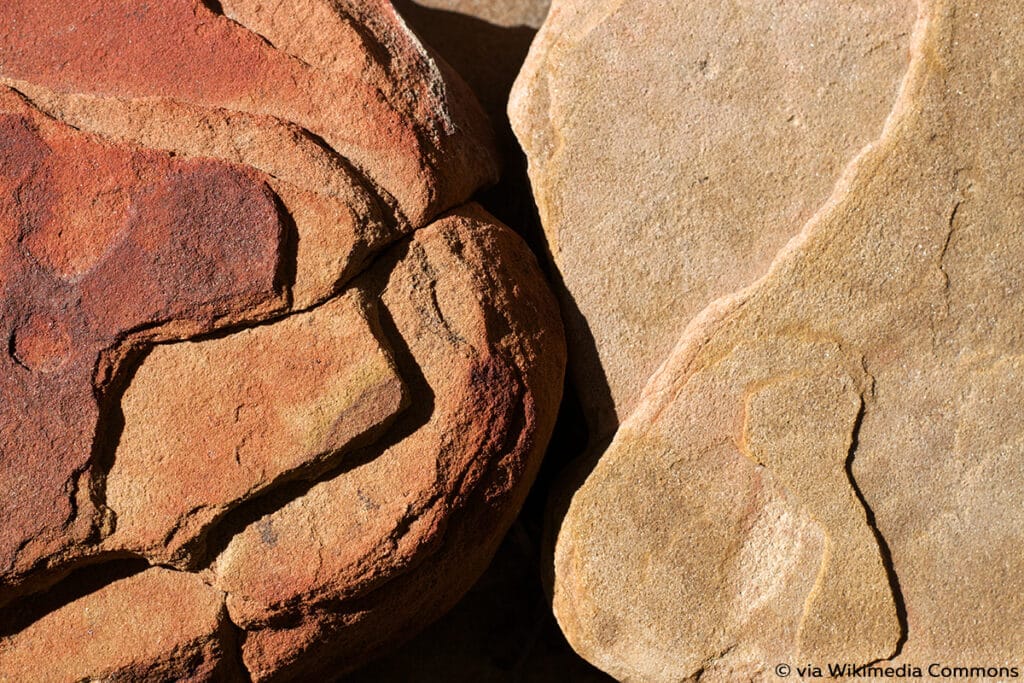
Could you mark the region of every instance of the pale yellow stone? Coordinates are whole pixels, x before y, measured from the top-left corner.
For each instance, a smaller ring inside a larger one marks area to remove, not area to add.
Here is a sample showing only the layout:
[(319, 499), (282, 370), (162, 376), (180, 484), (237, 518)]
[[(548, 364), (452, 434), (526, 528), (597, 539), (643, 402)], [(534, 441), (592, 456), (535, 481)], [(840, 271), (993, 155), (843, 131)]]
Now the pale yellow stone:
[[(556, 533), (554, 606), (565, 633), (577, 651), (621, 680), (648, 681), (773, 679), (773, 665), (888, 659), (926, 667), (931, 662), (1017, 667), (1024, 647), (1024, 485), (1024, 426), (1018, 414), (1024, 398), (1024, 229), (1024, 111), (1019, 104), (1024, 80), (1024, 6), (1010, 0), (922, 0), (907, 75), (882, 135), (846, 170), (831, 197), (756, 283), (717, 301), (689, 323), (668, 360), (656, 371), (638, 404), (573, 499)], [(887, 587), (880, 571), (891, 554)], [(748, 521), (769, 517), (769, 528)], [(738, 194), (756, 203), (760, 194)]]
[(713, 300), (750, 283), (763, 274), (777, 252), (825, 202), (848, 162), (880, 133), (906, 67), (915, 7), (912, 0), (888, 0), (838, 3), (826, 0), (715, 3), (702, 0), (556, 0), (513, 90), (508, 113), (529, 158), (531, 178), (552, 257), (564, 284), (563, 299), (572, 347), (571, 365), (594, 437), (608, 436), (633, 407), (648, 377), (667, 356), (685, 323)]

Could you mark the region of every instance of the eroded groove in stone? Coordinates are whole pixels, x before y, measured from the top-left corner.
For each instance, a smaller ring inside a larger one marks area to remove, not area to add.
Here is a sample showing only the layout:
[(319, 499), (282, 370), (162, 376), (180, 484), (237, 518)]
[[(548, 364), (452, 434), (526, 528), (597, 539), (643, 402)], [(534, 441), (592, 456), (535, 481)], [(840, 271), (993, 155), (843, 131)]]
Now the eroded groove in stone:
[[(846, 465), (853, 441), (853, 432), (863, 405), (866, 378), (848, 375), (840, 368), (818, 359), (811, 350), (797, 374), (769, 378), (755, 385), (746, 396), (743, 430), (743, 451), (772, 472), (787, 489), (800, 500), (828, 537), (817, 583), (808, 598), (798, 637), (800, 655), (818, 662), (839, 653), (844, 660), (870, 662), (893, 656), (902, 633), (888, 574), (865, 509), (848, 474)], [(825, 348), (824, 355), (839, 355), (839, 348)]]
[(271, 191), (254, 172), (210, 160), (177, 160), (165, 154), (108, 145), (41, 116), (9, 89), (0, 94), (0, 131), (6, 150), (0, 165), (0, 263), (0, 324), (7, 347), (0, 376), (0, 393), (6, 398), (0, 417), (0, 464), (5, 491), (0, 534), (0, 570), (6, 582), (36, 562), (90, 534), (96, 510), (73, 508), (89, 501), (73, 501), (75, 480), (90, 460), (99, 407), (106, 385), (116, 378), (120, 362), (133, 347), (152, 340), (180, 338), (269, 315), (286, 304), (278, 280), (284, 231)]
[[(294, 676), (310, 671), (310, 662), (327, 662), (348, 670), (385, 642), (390, 628), (412, 629), (451, 604), (494, 548), (486, 530), (509, 524), (506, 501), (521, 500), (552, 418), (542, 408), (558, 393), (544, 388), (560, 364), (560, 341), (541, 321), (554, 315), (553, 304), (537, 287), (536, 265), (521, 242), (477, 209), (467, 209), (422, 231), (355, 283), (381, 293), (385, 326), (403, 339), (431, 394), (433, 407), (427, 416), (411, 415), (412, 431), (400, 440), (255, 521), (232, 538), (214, 564), (215, 585), (228, 594), (228, 608), (233, 620), (249, 632), (244, 648), (245, 662), (257, 681), (283, 670)], [(525, 319), (513, 313), (518, 309), (532, 311)]]
[(159, 346), (145, 359), (120, 402), (126, 424), (106, 480), (106, 503), (118, 519), (116, 531), (103, 545), (111, 550), (130, 550), (159, 563), (189, 563), (189, 547), (228, 510), (303, 471), (323, 469), (358, 441), (381, 433), (406, 402), (402, 382), (362, 310), (367, 304), (356, 290), (309, 312), (212, 340)]

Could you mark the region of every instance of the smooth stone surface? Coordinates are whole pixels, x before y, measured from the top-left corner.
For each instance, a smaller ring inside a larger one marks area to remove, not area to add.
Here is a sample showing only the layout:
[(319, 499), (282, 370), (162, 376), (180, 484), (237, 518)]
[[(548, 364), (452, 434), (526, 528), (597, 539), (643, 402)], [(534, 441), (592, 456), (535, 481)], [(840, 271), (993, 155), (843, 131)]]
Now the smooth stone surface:
[(514, 87), (509, 105), (512, 124), (529, 158), (531, 178), (551, 256), (562, 283), (562, 302), (573, 350), (571, 367), (596, 444), (607, 438), (635, 406), (650, 375), (666, 359), (685, 324), (715, 299), (749, 284), (763, 274), (777, 253), (828, 200), (844, 167), (880, 133), (907, 67), (909, 37), (917, 8), (911, 0), (841, 3), (825, 0), (709, 3), (698, 0), (555, 0)]
[(622, 681), (733, 680), (773, 676), (774, 662), (866, 662), (889, 659), (922, 667), (936, 661), (1019, 667), (1024, 576), (1022, 556), (1024, 429), (1009, 413), (1020, 403), (1024, 280), (1021, 184), (1024, 119), (1016, 96), (1024, 82), (1024, 34), (1006, 28), (1024, 20), (1020, 3), (922, 1), (909, 70), (884, 132), (846, 171), (833, 196), (756, 284), (717, 301), (691, 322), (598, 463), (575, 494), (557, 533), (554, 609), (567, 636), (580, 653)]

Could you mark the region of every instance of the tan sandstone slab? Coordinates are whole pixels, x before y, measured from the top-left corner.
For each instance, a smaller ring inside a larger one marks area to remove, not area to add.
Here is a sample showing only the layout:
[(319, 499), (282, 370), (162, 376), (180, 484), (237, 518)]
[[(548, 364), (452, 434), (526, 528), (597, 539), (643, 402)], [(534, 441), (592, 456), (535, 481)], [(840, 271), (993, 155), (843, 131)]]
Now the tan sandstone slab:
[(554, 605), (564, 632), (579, 652), (622, 681), (743, 680), (772, 677), (774, 664), (865, 663), (889, 659), (926, 668), (931, 661), (995, 667), (988, 679), (1008, 678), (997, 667), (1019, 666), (1024, 577), (1024, 427), (1020, 420), (1024, 311), (1022, 163), (1024, 118), (1018, 99), (1024, 80), (1024, 35), (1018, 30), (1024, 10), (1016, 1), (921, 1), (909, 69), (883, 134), (847, 170), (831, 198), (756, 284), (717, 301), (692, 321), (571, 503), (556, 535)]
[(827, 200), (844, 166), (881, 131), (905, 69), (915, 7), (911, 0), (841, 3), (826, 0), (711, 3), (700, 0), (555, 0), (514, 88), (509, 106), (512, 124), (529, 158), (530, 174), (551, 256), (564, 286), (561, 294), (573, 350), (571, 366), (595, 441), (607, 437), (632, 410), (647, 379), (670, 352), (684, 324), (712, 301), (762, 276), (776, 253)]

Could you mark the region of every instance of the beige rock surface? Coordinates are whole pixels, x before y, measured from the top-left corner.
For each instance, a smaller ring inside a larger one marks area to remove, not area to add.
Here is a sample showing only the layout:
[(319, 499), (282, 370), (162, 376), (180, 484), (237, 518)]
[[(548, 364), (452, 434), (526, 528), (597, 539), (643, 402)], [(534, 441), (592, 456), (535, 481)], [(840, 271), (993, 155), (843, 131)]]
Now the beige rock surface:
[(668, 355), (683, 326), (710, 302), (762, 276), (776, 253), (826, 201), (845, 165), (881, 131), (907, 64), (907, 48), (916, 10), (912, 0), (841, 3), (826, 0), (710, 3), (699, 0), (678, 1), (620, 0), (556, 0), (516, 83), (509, 106), (513, 126), (529, 157), (530, 174), (553, 261), (563, 281), (562, 303), (575, 353), (570, 363), (596, 441), (609, 435), (634, 406), (649, 376)]
[(1024, 429), (1015, 412), (1022, 399), (1024, 200), (1017, 189), (1024, 178), (1024, 112), (1018, 102), (1024, 79), (1024, 33), (1010, 29), (1024, 21), (1024, 7), (1014, 1), (922, 0), (914, 33), (911, 63), (883, 134), (845, 171), (832, 196), (755, 284), (719, 300), (688, 324), (677, 345), (572, 501), (557, 534), (554, 605), (561, 625), (579, 652), (621, 680), (658, 681), (770, 679), (774, 663), (898, 661), (925, 667), (932, 661), (1019, 667), (1023, 613)]

